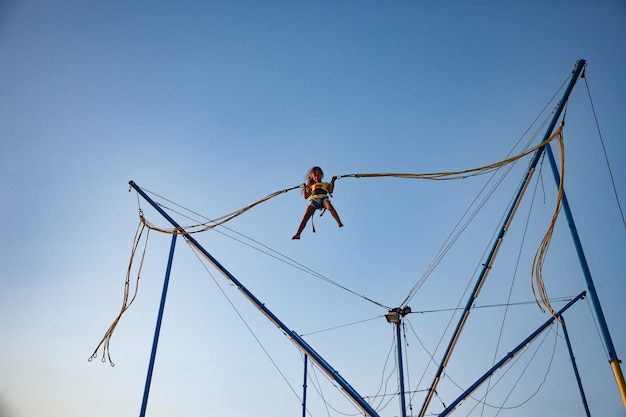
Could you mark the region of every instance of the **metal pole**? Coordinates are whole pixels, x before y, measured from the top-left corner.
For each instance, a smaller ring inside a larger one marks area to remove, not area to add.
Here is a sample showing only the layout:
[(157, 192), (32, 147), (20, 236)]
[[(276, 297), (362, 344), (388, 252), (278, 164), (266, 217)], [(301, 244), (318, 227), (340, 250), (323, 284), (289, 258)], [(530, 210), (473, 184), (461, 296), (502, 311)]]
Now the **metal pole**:
[(474, 391), (492, 375), (495, 371), (503, 366), (515, 356), (518, 352), (524, 348), (545, 330), (555, 320), (555, 316), (558, 317), (576, 302), (584, 297), (586, 293), (583, 291), (565, 306), (554, 316), (548, 320), (514, 349), (510, 352), (472, 385), (460, 396), (447, 407), (438, 417), (443, 417), (447, 415), (462, 401)]
[[(588, 290), (591, 301), (609, 357), (609, 362), (611, 365), (625, 407), (626, 405), (626, 385), (620, 364), (621, 362), (618, 358), (599, 299), (580, 239), (565, 191), (563, 189), (562, 208), (567, 220)], [(548, 143), (546, 147), (546, 154), (553, 173), (554, 178), (558, 187), (561, 180), (560, 174), (551, 148)]]
[(303, 391), (302, 412), (302, 417), (306, 417), (306, 408), (307, 386), (307, 371), (308, 357), (305, 353), (304, 358), (304, 372)]
[[(546, 146), (540, 148), (536, 151), (527, 171), (523, 181), (506, 216), (500, 231), (484, 264), (483, 268), (475, 285), (444, 354), (443, 358), (434, 378), (420, 412), (419, 417), (424, 417), (428, 407), (433, 397), (444, 370), (467, 320), (469, 316), (471, 307), (478, 296), (494, 261), (501, 244), (524, 193), (529, 184), (536, 167)], [(585, 65), (585, 60), (582, 59), (577, 62), (569, 83), (541, 142), (543, 142), (550, 137), (564, 108), (570, 94)]]
[(158, 343), (162, 321), (170, 275), (172, 264), (177, 234), (173, 234), (172, 239), (164, 282), (159, 310), (154, 335), (151, 353), (142, 402), (140, 417), (145, 417), (152, 376), (154, 367)]
[(575, 375), (576, 379), (578, 385), (582, 400), (586, 413), (587, 417), (591, 417), (591, 416), (587, 401), (580, 376), (577, 366), (567, 329), (565, 322), (562, 316), (559, 316), (562, 326), (568, 350)]
[(173, 225), (176, 229), (180, 230), (183, 237), (211, 263), (224, 277), (232, 282), (244, 295), (253, 304), (273, 323), (288, 335), (295, 345), (311, 358), (329, 378), (335, 380), (351, 399), (357, 407), (361, 409), (367, 416), (376, 417), (380, 416), (347, 381), (300, 336), (288, 327), (279, 319), (238, 280), (224, 267), (190, 235), (185, 233), (179, 224), (174, 220), (139, 187), (133, 180), (128, 183), (156, 210)]
[(397, 348), (399, 375), (398, 374), (399, 379), (400, 393), (399, 391), (401, 408), (402, 417), (406, 417), (406, 412), (405, 389), (404, 383), (403, 364), (402, 352), (401, 327), (401, 321), (400, 314), (398, 314), (399, 321), (395, 324), (396, 330)]

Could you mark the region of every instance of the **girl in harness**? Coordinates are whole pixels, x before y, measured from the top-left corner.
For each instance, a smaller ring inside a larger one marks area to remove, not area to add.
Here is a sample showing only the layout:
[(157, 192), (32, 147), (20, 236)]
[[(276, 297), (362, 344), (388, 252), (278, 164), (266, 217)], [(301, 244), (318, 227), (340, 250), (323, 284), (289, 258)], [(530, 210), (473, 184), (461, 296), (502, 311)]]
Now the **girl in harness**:
[(324, 173), (320, 167), (316, 166), (309, 171), (306, 183), (302, 183), (304, 198), (310, 201), (303, 218), (296, 233), (292, 238), (294, 240), (300, 239), (300, 235), (309, 220), (317, 209), (321, 210), (325, 209), (329, 210), (331, 214), (336, 221), (339, 227), (344, 227), (335, 209), (330, 201), (329, 196), (334, 190), (334, 184), (337, 177), (333, 177), (330, 183), (322, 181)]

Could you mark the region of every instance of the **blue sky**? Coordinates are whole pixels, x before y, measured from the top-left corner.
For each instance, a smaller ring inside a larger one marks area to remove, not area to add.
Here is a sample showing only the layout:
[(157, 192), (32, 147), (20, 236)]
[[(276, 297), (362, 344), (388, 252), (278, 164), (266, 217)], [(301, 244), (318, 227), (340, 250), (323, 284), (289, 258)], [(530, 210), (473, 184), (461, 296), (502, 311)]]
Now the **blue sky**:
[[(137, 299), (119, 323), (110, 346), (115, 366), (86, 361), (120, 308), (124, 280), (140, 207), (152, 223), (167, 226), (134, 192), (128, 193), (128, 180), (204, 216), (214, 218), (241, 208), (273, 192), (300, 184), (309, 167), (320, 164), (327, 175), (391, 172), (421, 173), (469, 169), (501, 160), (531, 138), (525, 130), (544, 132), (533, 122), (567, 78), (578, 59), (587, 59), (586, 79), (578, 82), (568, 104), (564, 135), (566, 190), (619, 359), (626, 353), (626, 332), (622, 327), (626, 232), (612, 185), (626, 203), (625, 134), (626, 3), (622, 1), (480, 2), (317, 2), (249, 1), (211, 2), (23, 1), (0, 2), (0, 187), (3, 196), (0, 211), (5, 237), (0, 245), (0, 415), (10, 417), (138, 416), (171, 236), (151, 231)], [(308, 226), (299, 242), (290, 240), (307, 205), (296, 190), (280, 195), (226, 224), (229, 228), (198, 235), (198, 241), (291, 328), (302, 335), (384, 416), (399, 416), (393, 354), (394, 330), (382, 317), (386, 310), (358, 295), (395, 308), (429, 268), (450, 233), (489, 178), (482, 176), (466, 180), (435, 182), (390, 178), (341, 178), (332, 199), (346, 227), (338, 229), (328, 214), (315, 218), (316, 234)], [(149, 416), (232, 416), (301, 413), (303, 359), (294, 345), (215, 270), (208, 273), (182, 239), (178, 239), (148, 409)], [(503, 355), (549, 318), (532, 303), (530, 269), (534, 252), (549, 224), (557, 192), (546, 162), (536, 174), (496, 261), (459, 342), (427, 415), (438, 414)], [(449, 310), (463, 304), (527, 163), (518, 163), (411, 299), (404, 330), (409, 401), (416, 416), (436, 369), (430, 361), (439, 361), (459, 313)], [(561, 327), (555, 326), (507, 370), (454, 413), (468, 416), (584, 415)], [(587, 298), (565, 315), (592, 415), (626, 416)], [(586, 288), (563, 215), (559, 218), (544, 270), (547, 289), (557, 308)], [(318, 371), (311, 371), (308, 395), (309, 416), (359, 414)], [(588, 95), (588, 85), (613, 176), (612, 184)], [(253, 248), (270, 248), (274, 257)]]

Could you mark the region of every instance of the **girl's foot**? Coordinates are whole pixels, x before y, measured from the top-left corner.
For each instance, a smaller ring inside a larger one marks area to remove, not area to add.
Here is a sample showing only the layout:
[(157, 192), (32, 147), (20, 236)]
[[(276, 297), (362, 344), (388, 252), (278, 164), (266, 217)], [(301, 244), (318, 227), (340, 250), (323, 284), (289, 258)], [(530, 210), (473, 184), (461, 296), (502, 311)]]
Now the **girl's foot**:
[(344, 226), (342, 223), (339, 223), (338, 226), (340, 228)]
[(300, 236), (298, 235), (294, 235), (292, 238), (292, 240), (299, 240), (300, 238)]

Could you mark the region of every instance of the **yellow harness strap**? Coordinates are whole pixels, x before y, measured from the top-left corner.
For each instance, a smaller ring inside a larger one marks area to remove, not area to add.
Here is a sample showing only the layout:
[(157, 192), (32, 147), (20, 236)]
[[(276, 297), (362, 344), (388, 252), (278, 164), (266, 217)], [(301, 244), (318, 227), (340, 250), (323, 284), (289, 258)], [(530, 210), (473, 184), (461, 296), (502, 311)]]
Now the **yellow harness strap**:
[(320, 183), (316, 183), (312, 185), (311, 186), (311, 190), (312, 194), (309, 198), (309, 200), (320, 199), (325, 198), (329, 196), (328, 189), (328, 188), (330, 184), (326, 182), (322, 182)]

